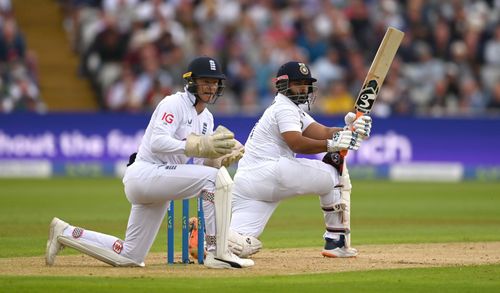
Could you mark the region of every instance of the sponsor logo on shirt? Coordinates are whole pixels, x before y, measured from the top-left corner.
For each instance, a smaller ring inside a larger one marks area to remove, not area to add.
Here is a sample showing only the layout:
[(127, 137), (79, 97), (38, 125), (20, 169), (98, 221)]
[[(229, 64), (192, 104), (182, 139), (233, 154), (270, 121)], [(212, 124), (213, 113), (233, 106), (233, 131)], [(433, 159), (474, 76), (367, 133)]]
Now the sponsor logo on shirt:
[(187, 124), (189, 126), (193, 125), (192, 124), (192, 120), (194, 119), (190, 118), (192, 119), (188, 119)]
[(162, 117), (162, 120), (170, 124), (172, 123), (174, 119), (174, 115), (171, 113), (167, 113), (165, 112)]
[(202, 133), (202, 134), (206, 134), (208, 125), (207, 124), (205, 121), (203, 124)]

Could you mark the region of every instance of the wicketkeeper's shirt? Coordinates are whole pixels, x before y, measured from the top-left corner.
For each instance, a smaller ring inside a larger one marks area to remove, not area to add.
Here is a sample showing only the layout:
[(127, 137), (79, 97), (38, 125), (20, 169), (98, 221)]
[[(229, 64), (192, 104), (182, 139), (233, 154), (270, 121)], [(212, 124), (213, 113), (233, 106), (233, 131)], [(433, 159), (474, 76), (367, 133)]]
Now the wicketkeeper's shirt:
[(186, 144), (185, 140), (189, 134), (193, 133), (199, 135), (212, 134), (214, 125), (213, 116), (207, 108), (198, 115), (194, 106), (195, 97), (187, 91), (185, 92), (178, 92), (172, 95), (166, 97), (159, 103), (151, 117), (150, 121), (141, 142), (136, 160), (146, 161), (152, 163), (164, 164), (168, 163), (173, 164), (184, 164), (190, 159), (184, 153)]
[(267, 108), (250, 133), (245, 145), (245, 153), (239, 163), (239, 169), (268, 161), (277, 161), (281, 157), (294, 158), (296, 154), (288, 147), (281, 134), (285, 132), (294, 131), (303, 132), (309, 125), (315, 121), (310, 115), (301, 109), (288, 98), (281, 94), (277, 94), (272, 105)]

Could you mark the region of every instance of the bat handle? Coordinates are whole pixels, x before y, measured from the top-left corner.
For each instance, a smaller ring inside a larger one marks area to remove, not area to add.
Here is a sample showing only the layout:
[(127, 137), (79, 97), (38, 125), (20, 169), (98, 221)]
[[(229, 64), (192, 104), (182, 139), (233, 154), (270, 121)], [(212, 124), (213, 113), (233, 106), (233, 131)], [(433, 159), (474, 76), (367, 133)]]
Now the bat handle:
[[(341, 152), (340, 150), (340, 154), (343, 158), (344, 157), (347, 155), (348, 151), (349, 150), (342, 150)], [(356, 119), (357, 119), (362, 116), (363, 116), (363, 113), (359, 111), (356, 111)], [(353, 130), (353, 127), (351, 127), (350, 130)]]

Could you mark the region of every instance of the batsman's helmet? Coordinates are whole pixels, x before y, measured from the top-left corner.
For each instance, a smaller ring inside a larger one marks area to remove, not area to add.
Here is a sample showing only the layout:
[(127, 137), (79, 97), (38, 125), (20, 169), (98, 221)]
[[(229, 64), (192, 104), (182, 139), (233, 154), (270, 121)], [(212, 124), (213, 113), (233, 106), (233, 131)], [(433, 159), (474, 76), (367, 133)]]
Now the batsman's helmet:
[[(316, 87), (312, 85), (317, 80), (311, 76), (311, 73), (309, 69), (306, 64), (300, 62), (292, 61), (282, 65), (278, 70), (277, 75), (275, 79), (275, 85), (278, 92), (286, 96), (296, 104), (298, 105), (307, 103), (309, 105), (313, 104), (316, 97), (315, 95)], [(310, 83), (308, 89), (307, 93), (295, 93), (291, 91), (290, 86), (290, 81), (306, 81)]]
[(199, 102), (198, 89), (198, 85), (196, 82), (196, 78), (213, 78), (218, 79), (218, 87), (216, 92), (210, 99), (208, 103), (212, 104), (216, 102), (217, 98), (223, 94), (224, 86), (223, 82), (226, 78), (222, 71), (221, 67), (215, 59), (205, 56), (201, 56), (203, 57), (198, 57), (192, 60), (188, 66), (187, 72), (183, 74), (183, 78), (187, 87), (187, 90), (191, 93), (196, 97), (195, 105)]

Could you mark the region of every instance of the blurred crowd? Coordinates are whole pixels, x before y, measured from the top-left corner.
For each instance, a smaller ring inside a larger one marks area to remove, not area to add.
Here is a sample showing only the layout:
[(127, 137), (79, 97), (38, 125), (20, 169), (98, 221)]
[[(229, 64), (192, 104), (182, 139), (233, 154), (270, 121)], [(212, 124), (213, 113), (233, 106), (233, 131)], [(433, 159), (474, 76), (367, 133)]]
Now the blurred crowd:
[(37, 68), (35, 55), (27, 49), (25, 38), (19, 29), (13, 12), (11, 0), (0, 0), (0, 113), (8, 113), (14, 111), (27, 111), (44, 112), (46, 107), (41, 98), (38, 82)]
[(74, 49), (81, 58), (79, 73), (89, 79), (103, 109), (115, 111), (147, 111), (166, 95), (183, 88), (182, 74), (191, 58), (201, 55), (213, 56), (220, 61), (228, 78), (224, 97), (211, 109), (217, 113), (249, 115), (258, 113), (268, 106), (275, 93), (272, 80), (279, 66), (288, 60), (299, 60), (309, 65), (313, 74), (318, 80), (318, 98), (311, 110), (325, 114), (339, 114), (351, 110), (372, 59), (387, 27), (393, 26), (404, 31), (406, 35), (378, 98), (373, 114), (379, 116), (405, 115), (452, 116), (500, 114), (500, 0), (468, 0), (458, 1), (418, 0), (406, 1), (384, 0), (238, 0), (59, 0), (65, 15), (64, 27), (68, 33)]
[(493, 113), (500, 107), (500, 1), (396, 1), (392, 0), (372, 1), (311, 0), (307, 1), (191, 0), (68, 0), (63, 2), (67, 16), (65, 26), (69, 33), (75, 49), (81, 56), (80, 72), (91, 81), (103, 108), (111, 110), (142, 111), (151, 108), (166, 95), (183, 87), (181, 76), (188, 60), (198, 55), (210, 55), (220, 60), (228, 77), (225, 96), (215, 107), (215, 112), (251, 114), (258, 113), (268, 105), (274, 94), (272, 79), (279, 65), (289, 60), (300, 60), (310, 65), (313, 75), (318, 78), (319, 96), (313, 110), (327, 114), (343, 113), (351, 109), (372, 58), (387, 27), (394, 26), (404, 31), (406, 36), (380, 94), (374, 113), (379, 116), (402, 115), (430, 115), (443, 116)]

